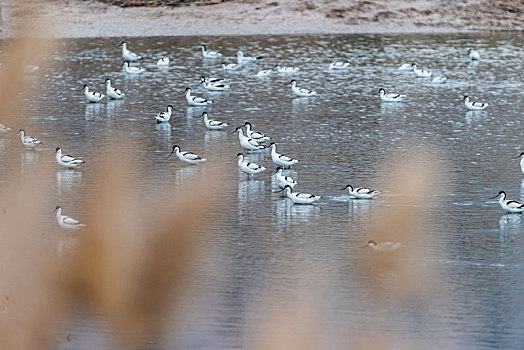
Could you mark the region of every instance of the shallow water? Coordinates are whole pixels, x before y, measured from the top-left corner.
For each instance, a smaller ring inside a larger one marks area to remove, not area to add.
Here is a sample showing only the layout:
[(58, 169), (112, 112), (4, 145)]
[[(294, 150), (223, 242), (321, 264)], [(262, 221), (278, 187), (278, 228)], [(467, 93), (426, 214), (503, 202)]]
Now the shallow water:
[[(133, 154), (147, 172), (135, 194), (160, 185), (172, 188), (199, 173), (199, 168), (164, 159), (174, 144), (234, 169), (232, 158), (240, 149), (235, 135), (207, 131), (198, 117), (203, 109), (187, 107), (183, 93), (186, 86), (197, 84), (199, 75), (225, 77), (233, 88), (227, 93), (203, 93), (215, 102), (209, 110), (210, 116), (238, 126), (248, 119), (257, 129), (271, 136), (278, 143), (280, 152), (302, 160), (290, 173), (299, 181), (297, 189), (326, 197), (317, 206), (294, 206), (271, 191), (270, 170), (250, 181), (242, 174), (235, 175), (224, 187), (223, 198), (231, 203), (224, 211), (211, 212), (215, 223), (206, 236), (211, 245), (220, 247), (199, 264), (202, 275), (188, 304), (188, 316), (165, 342), (172, 348), (197, 349), (246, 348), (251, 326), (262, 317), (254, 309), (262, 302), (272, 303), (293, 295), (298, 273), (309, 271), (304, 287), (323, 291), (315, 300), (329, 326), (320, 342), (335, 349), (352, 337), (375, 335), (405, 339), (434, 348), (520, 348), (524, 345), (522, 252), (524, 217), (504, 214), (494, 200), (487, 200), (503, 189), (514, 199), (524, 199), (524, 181), (516, 157), (522, 142), (523, 37), (517, 33), (491, 35), (401, 35), (298, 36), (129, 38), (130, 49), (144, 56), (145, 75), (132, 77), (120, 71), (120, 39), (67, 40), (60, 42), (60, 52), (52, 55), (57, 65), (44, 69), (37, 96), (24, 101), (31, 116), (25, 130), (38, 130), (37, 137), (47, 141), (40, 151), (0, 155), (19, 159), (21, 172), (30, 171), (36, 160), (54, 163), (53, 148), (60, 145), (66, 153), (83, 157), (88, 162), (82, 171), (56, 170), (57, 201), (70, 216), (81, 218), (82, 201), (74, 195), (79, 191), (87, 194), (93, 185), (88, 175), (108, 156), (111, 142), (125, 139), (140, 150)], [(380, 305), (371, 297), (353, 253), (367, 239), (359, 228), (366, 227), (380, 216), (394, 193), (384, 193), (375, 202), (350, 200), (338, 190), (348, 183), (380, 189), (387, 183), (391, 161), (413, 148), (441, 168), (437, 192), (426, 203), (439, 214), (431, 217), (423, 259), (412, 264), (437, 266), (431, 299), (422, 305), (391, 299)], [(262, 63), (233, 72), (223, 72), (215, 61), (202, 61), (198, 46), (201, 41), (231, 57), (240, 48), (248, 55), (266, 55)], [(74, 349), (109, 347), (111, 335), (96, 319), (73, 324)], [(87, 104), (80, 89), (83, 84), (102, 84), (107, 76), (127, 94), (125, 100)], [(449, 77), (448, 83), (439, 85), (396, 69), (400, 64), (413, 62)], [(299, 73), (258, 78), (256, 71), (269, 68), (275, 63), (300, 67)], [(316, 98), (293, 99), (287, 83), (293, 77), (304, 87), (317, 90)], [(402, 104), (381, 104), (376, 93), (379, 87), (409, 95)], [(461, 99), (466, 94), (491, 104), (484, 113), (466, 112)], [(153, 116), (171, 103), (176, 107), (170, 125), (155, 125)], [(350, 61), (348, 71), (330, 72), (327, 67), (334, 59)], [(267, 152), (250, 155), (249, 159), (272, 168)], [(168, 69), (157, 69), (155, 61), (166, 54), (173, 61)], [(466, 51), (470, 46), (480, 51), (482, 60), (470, 63)], [(14, 137), (0, 139), (0, 149), (18, 140)], [(276, 290), (270, 294), (265, 288), (274, 285)]]

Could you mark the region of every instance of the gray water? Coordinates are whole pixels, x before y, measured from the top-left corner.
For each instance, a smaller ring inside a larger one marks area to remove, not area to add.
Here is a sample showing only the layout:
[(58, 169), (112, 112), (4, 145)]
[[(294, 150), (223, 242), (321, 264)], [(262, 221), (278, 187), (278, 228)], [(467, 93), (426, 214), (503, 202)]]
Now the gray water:
[[(159, 185), (172, 188), (200, 173), (199, 167), (164, 160), (173, 144), (235, 169), (234, 154), (242, 151), (234, 134), (207, 131), (198, 117), (203, 109), (187, 107), (183, 93), (186, 87), (197, 83), (200, 75), (226, 78), (232, 89), (225, 93), (208, 93), (198, 88), (195, 93), (216, 101), (208, 110), (211, 117), (239, 126), (247, 120), (278, 143), (279, 151), (302, 161), (288, 173), (299, 181), (298, 190), (326, 197), (316, 206), (297, 206), (271, 192), (270, 170), (248, 181), (243, 173), (228, 180), (222, 193), (229, 206), (211, 213), (215, 223), (206, 236), (211, 244), (220, 248), (200, 263), (202, 272), (183, 323), (165, 342), (172, 348), (197, 349), (245, 348), (250, 326), (261, 317), (253, 310), (258, 303), (277, 301), (296, 292), (286, 285), (296, 281), (298, 272), (310, 271), (311, 289), (321, 286), (324, 293), (315, 300), (330, 328), (322, 340), (329, 348), (338, 348), (349, 338), (364, 334), (407, 339), (432, 348), (506, 349), (524, 347), (522, 255), (524, 220), (520, 215), (505, 215), (491, 197), (504, 190), (517, 201), (524, 196), (524, 182), (517, 160), (509, 160), (518, 154), (522, 143), (523, 36), (518, 33), (490, 35), (426, 35), (276, 36), (185, 38), (129, 38), (129, 48), (147, 58), (140, 64), (148, 71), (140, 76), (127, 76), (121, 71), (120, 38), (61, 40), (58, 52), (50, 54), (56, 65), (43, 69), (36, 96), (25, 100), (30, 116), (26, 131), (48, 142), (40, 151), (0, 155), (20, 159), (21, 171), (29, 171), (35, 161), (54, 162), (52, 151), (56, 145), (88, 162), (82, 170), (57, 170), (56, 175), (56, 202), (61, 204), (66, 214), (79, 218), (93, 183), (88, 176), (107, 156), (111, 142), (124, 138), (139, 149), (135, 156), (146, 172), (136, 194)], [(439, 275), (432, 283), (433, 295), (425, 305), (384, 300), (382, 304), (369, 297), (364, 276), (358, 273), (359, 261), (351, 256), (368, 238), (360, 231), (379, 217), (394, 193), (384, 193), (376, 201), (354, 201), (337, 191), (348, 183), (380, 189), (387, 183), (391, 159), (412, 148), (448, 172), (427, 204), (438, 213), (431, 220), (423, 259), (412, 264), (435, 265)], [(236, 50), (266, 57), (261, 63), (233, 72), (223, 72), (217, 62), (202, 60), (198, 46), (202, 41), (226, 54), (225, 62), (233, 62)], [(75, 348), (102, 348), (111, 335), (100, 322), (79, 322), (71, 325)], [(87, 104), (80, 89), (85, 82), (99, 91), (106, 77), (127, 94), (125, 100)], [(435, 84), (396, 69), (400, 64), (413, 62), (450, 78), (446, 84)], [(277, 64), (301, 67), (299, 73), (258, 78), (256, 72)], [(293, 99), (288, 83), (291, 78), (319, 93), (315, 98)], [(402, 104), (382, 104), (376, 94), (379, 87), (409, 96)], [(461, 99), (466, 94), (491, 105), (481, 113), (466, 112)], [(153, 117), (170, 103), (176, 107), (170, 125), (156, 125)], [(336, 59), (352, 63), (348, 71), (330, 72), (326, 66)], [(267, 151), (248, 158), (272, 169)], [(479, 62), (469, 62), (466, 50), (472, 46), (483, 56)], [(170, 69), (159, 69), (154, 62), (163, 55), (171, 57)], [(386, 315), (396, 321), (382, 324), (376, 320)], [(0, 146), (19, 141), (15, 138), (3, 138)], [(271, 295), (264, 287), (275, 284), (279, 286)], [(79, 191), (87, 195), (80, 200), (75, 194)]]

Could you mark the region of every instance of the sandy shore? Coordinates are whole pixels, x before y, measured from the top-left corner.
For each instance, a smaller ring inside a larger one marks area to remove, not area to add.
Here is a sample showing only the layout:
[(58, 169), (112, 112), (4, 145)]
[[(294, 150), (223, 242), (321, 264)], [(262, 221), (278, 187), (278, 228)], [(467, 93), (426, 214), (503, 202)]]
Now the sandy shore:
[(415, 32), (419, 33), (500, 30), (524, 30), (524, 3), (520, 0), (470, 0), (460, 1), (438, 0), (247, 0), (238, 0), (209, 4), (191, 4), (174, 7), (119, 7), (92, 0), (53, 0), (43, 3), (39, 0), (26, 0), (22, 9), (20, 0), (3, 0), (1, 4), (2, 16), (2, 37), (10, 37), (22, 26), (27, 27), (27, 23), (34, 23), (44, 15), (50, 23), (61, 27), (48, 35), (56, 37), (100, 37), (182, 35), (234, 35), (257, 34), (326, 33), (392, 33)]

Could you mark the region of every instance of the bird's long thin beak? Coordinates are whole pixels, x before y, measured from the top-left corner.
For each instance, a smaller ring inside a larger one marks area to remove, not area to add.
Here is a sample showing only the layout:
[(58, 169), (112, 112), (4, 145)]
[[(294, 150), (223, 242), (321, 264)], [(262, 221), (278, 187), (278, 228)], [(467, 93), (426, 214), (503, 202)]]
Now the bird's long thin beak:
[(172, 151), (166, 159), (169, 159), (171, 155), (175, 152), (174, 148)]
[(277, 191), (273, 191), (271, 192), (276, 193), (284, 191), (284, 189), (281, 189)]
[(495, 196), (488, 199), (495, 199), (500, 196), (498, 195)]
[(347, 187), (340, 189), (340, 191), (343, 191), (347, 189)]
[(360, 247), (360, 248), (364, 248), (368, 247), (368, 244), (365, 245)]
[(519, 155), (519, 156), (511, 158), (512, 159), (517, 159), (521, 157), (521, 155)]

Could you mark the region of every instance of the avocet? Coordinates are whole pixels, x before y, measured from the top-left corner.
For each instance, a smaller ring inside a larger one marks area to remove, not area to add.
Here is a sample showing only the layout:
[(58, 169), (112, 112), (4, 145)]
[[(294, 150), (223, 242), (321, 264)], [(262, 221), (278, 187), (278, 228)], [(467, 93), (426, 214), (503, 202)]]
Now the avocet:
[(36, 147), (37, 146), (43, 142), (33, 137), (27, 136), (25, 136), (25, 131), (22, 129), (21, 128), (17, 134), (21, 136), (21, 140), (24, 146), (25, 146), (31, 149)]
[(412, 66), (414, 72), (417, 78), (418, 77), (423, 78), (427, 78), (432, 76), (432, 72), (428, 70), (420, 69), (418, 69), (417, 64), (413, 63)]
[(507, 200), (506, 198), (506, 194), (504, 191), (500, 191), (496, 196), (491, 198), (492, 199), (498, 198), (499, 203), (502, 209), (507, 212), (512, 213), (520, 213), (524, 212), (524, 204), (514, 200)]
[(212, 91), (222, 91), (226, 90), (230, 88), (230, 85), (222, 83), (221, 81), (208, 81), (205, 77), (201, 77), (201, 81), (200, 84), (204, 86), (205, 89)]
[(343, 191), (347, 189), (348, 189), (349, 195), (358, 199), (372, 199), (377, 196), (380, 192), (378, 191), (363, 187), (355, 187), (355, 188), (351, 185), (348, 184), (343, 188), (339, 191)]
[(272, 175), (276, 175), (276, 182), (278, 187), (282, 189), (286, 188), (284, 187), (289, 185), (292, 189), (293, 188), (297, 185), (297, 181), (292, 178), (288, 176), (283, 175), (283, 168), (279, 166), (278, 168), (277, 166), (275, 173)]
[(60, 227), (70, 230), (76, 230), (80, 228), (87, 226), (83, 224), (82, 224), (78, 221), (68, 216), (62, 215), (62, 210), (60, 206), (55, 207), (57, 221)]
[(207, 49), (206, 45), (201, 45), (202, 54), (204, 58), (211, 59), (215, 59), (220, 58), (223, 56), (220, 52), (213, 50), (207, 50)]
[(312, 204), (317, 201), (321, 199), (323, 197), (305, 193), (298, 192), (294, 192), (293, 193), (291, 185), (287, 185), (280, 191), (284, 191), (286, 197), (290, 199), (294, 204)]
[(207, 106), (208, 104), (212, 104), (213, 102), (200, 97), (194, 96), (191, 95), (191, 90), (190, 88), (186, 88), (186, 92), (185, 97), (186, 95), (186, 100), (190, 106)]
[(89, 89), (88, 85), (84, 85), (83, 88), (84, 94), (87, 100), (92, 103), (96, 103), (100, 102), (103, 98), (105, 96), (101, 93), (97, 92), (90, 92)]
[(172, 114), (173, 105), (168, 105), (165, 112), (161, 112), (156, 115), (155, 117), (157, 124), (169, 121)]
[(524, 172), (524, 152), (521, 152), (520, 155), (512, 159), (516, 159), (520, 158), (521, 159), (520, 162), (520, 167), (523, 174)]
[(139, 56), (133, 52), (127, 49), (127, 44), (126, 42), (122, 42), (120, 45), (122, 46), (122, 55), (125, 61), (136, 61), (141, 59), (143, 58)]
[(271, 156), (273, 163), (274, 163), (278, 166), (284, 167), (285, 168), (289, 168), (299, 162), (299, 160), (294, 159), (284, 155), (277, 153), (276, 149), (276, 145), (273, 141), (271, 144), (270, 142), (271, 152)]
[(126, 73), (131, 74), (140, 74), (144, 72), (146, 71), (144, 70), (146, 69), (142, 68), (131, 66), (129, 61), (125, 61), (122, 65), (124, 68)]
[(261, 145), (255, 140), (248, 137), (243, 134), (242, 126), (238, 126), (233, 133), (237, 132), (238, 133), (240, 146), (248, 151), (247, 152), (260, 150), (265, 148), (265, 147)]
[(178, 145), (174, 145), (172, 151), (167, 158), (169, 158), (173, 153), (183, 162), (194, 165), (203, 162), (207, 161), (207, 159), (203, 158), (202, 158), (194, 153), (190, 152), (183, 152), (181, 151), (179, 146)]
[(246, 174), (250, 177), (266, 170), (266, 168), (257, 164), (245, 161), (244, 159), (244, 155), (242, 153), (238, 153), (236, 158), (238, 158), (238, 167), (242, 172)]
[(314, 91), (309, 90), (304, 88), (297, 87), (296, 82), (295, 80), (291, 80), (289, 84), (290, 84), (293, 92), (296, 97), (308, 97), (317, 95), (318, 94)]
[(477, 51), (473, 49), (469, 49), (468, 51), (470, 59), (473, 60), (478, 60), (480, 59), (480, 55)]
[(120, 90), (116, 88), (112, 87), (112, 83), (110, 79), (109, 78), (105, 80), (106, 88), (106, 93), (109, 98), (114, 99), (120, 99), (124, 97), (126, 95)]
[(391, 93), (387, 94), (385, 89), (381, 88), (379, 91), (380, 99), (385, 102), (398, 102), (403, 101), (406, 97), (406, 95), (396, 94)]
[(156, 64), (159, 66), (169, 66), (170, 62), (170, 61), (169, 57), (163, 57), (158, 60)]
[(85, 163), (85, 161), (71, 156), (62, 154), (62, 152), (61, 148), (56, 148), (55, 152), (56, 154), (56, 159), (59, 165), (69, 169), (75, 168), (81, 164)]
[(334, 70), (344, 70), (348, 68), (349, 68), (350, 64), (347, 62), (335, 61), (337, 62), (334, 62), (329, 65), (329, 69)]
[(488, 103), (472, 102), (470, 100), (468, 96), (464, 96), (464, 101), (465, 107), (469, 110), (476, 111), (483, 110), (488, 107)]
[(245, 122), (244, 126), (246, 127), (246, 134), (249, 138), (253, 139), (259, 143), (263, 143), (270, 140), (270, 137), (267, 136), (260, 132), (254, 131), (252, 130), (252, 126), (250, 122)]
[(243, 52), (242, 51), (238, 51), (237, 54), (237, 62), (239, 65), (244, 64), (255, 63), (259, 60), (263, 58), (263, 56), (249, 57), (244, 56)]
[(213, 119), (208, 119), (208, 114), (207, 112), (203, 112), (201, 116), (203, 117), (204, 123), (207, 129), (212, 130), (222, 130), (228, 127), (229, 125), (230, 124), (226, 123)]
[(276, 65), (271, 69), (275, 70), (280, 73), (292, 73), (296, 72), (300, 70), (300, 68), (296, 67), (281, 67), (280, 65)]

